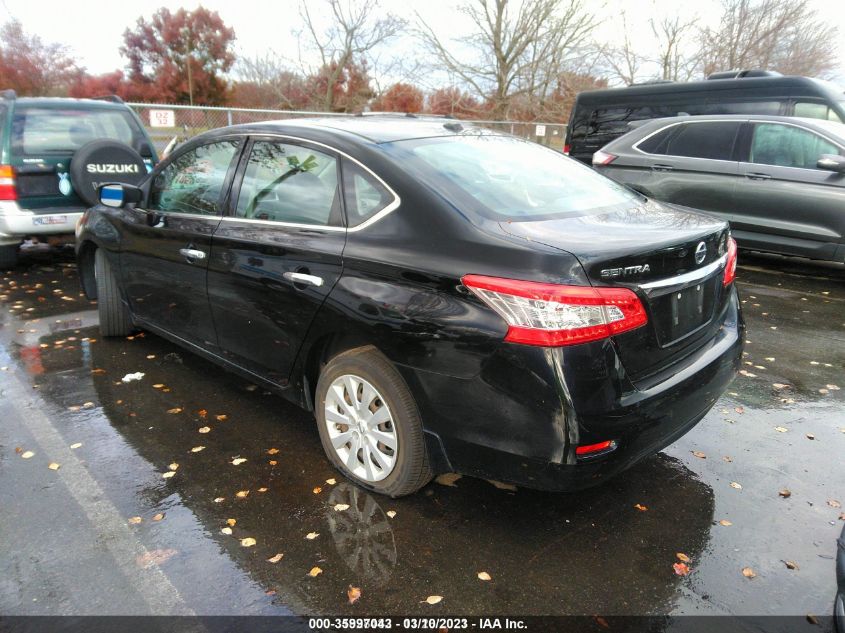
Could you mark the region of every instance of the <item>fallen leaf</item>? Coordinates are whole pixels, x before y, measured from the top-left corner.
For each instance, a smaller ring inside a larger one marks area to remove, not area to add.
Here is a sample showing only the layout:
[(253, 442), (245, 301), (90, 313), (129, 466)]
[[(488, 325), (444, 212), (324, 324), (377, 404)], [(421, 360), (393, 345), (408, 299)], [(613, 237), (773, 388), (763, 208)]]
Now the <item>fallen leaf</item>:
[(485, 571), (480, 571), (482, 572), (478, 572), (477, 576), (479, 580), (485, 581), (489, 581), (493, 580), (489, 573)]
[(740, 406), (738, 406), (734, 409), (736, 413), (741, 414), (744, 412), (744, 407)]
[(777, 426), (776, 428), (775, 426), (775, 430), (780, 433), (785, 433), (789, 430), (786, 428), (781, 426)]
[(164, 519), (165, 515), (164, 513), (157, 513), (152, 517), (152, 521), (158, 522)]
[(437, 604), (443, 600), (443, 597), (438, 595), (431, 595), (426, 598), (423, 602), (425, 602), (430, 605), (432, 605)]
[(724, 519), (723, 519), (719, 521), (719, 524), (723, 526), (731, 526), (732, 524), (732, 522), (728, 520)]
[(245, 498), (249, 495), (249, 490), (241, 490), (243, 491), (238, 491), (235, 496), (238, 498)]
[(148, 355), (147, 354), (146, 359), (150, 360), (155, 359), (155, 355)]
[(155, 389), (160, 389), (164, 387), (165, 385), (161, 383), (157, 383), (152, 385), (152, 387)]
[(234, 458), (231, 463), (236, 466), (241, 464), (247, 461), (247, 459), (245, 458)]
[(790, 388), (790, 384), (778, 383), (773, 383), (773, 388), (777, 390), (781, 390)]
[(48, 468), (52, 470), (57, 471), (61, 466), (60, 464), (55, 462), (51, 462), (48, 466)]
[(197, 412), (200, 418), (204, 418), (203, 419), (207, 417), (207, 410), (203, 409), (202, 409)]
[(231, 535), (232, 533), (232, 529), (229, 527), (225, 527), (221, 529), (221, 533), (225, 534), (226, 535)]
[(316, 566), (309, 571), (308, 575), (312, 577), (315, 577), (323, 573), (322, 569)]
[(325, 483), (329, 485), (335, 485), (336, 483), (336, 479), (332, 478), (328, 479), (327, 479)]
[(136, 557), (136, 563), (139, 567), (146, 568), (162, 564), (168, 560), (177, 553), (177, 550), (168, 548), (169, 549), (159, 549), (147, 551), (143, 554)]
[(35, 454), (34, 452), (30, 451), (26, 451), (21, 454), (21, 458), (24, 459), (28, 459), (32, 458)]
[(815, 438), (814, 434), (810, 433), (807, 433), (806, 436), (807, 439), (811, 440), (815, 440)]
[(837, 500), (831, 499), (827, 501), (827, 505), (834, 508), (840, 508), (841, 506), (840, 502)]
[(230, 527), (234, 527), (236, 525), (237, 521), (237, 520), (233, 518), (229, 518), (226, 522)]
[(742, 485), (736, 482), (730, 482), (730, 486), (733, 488), (740, 490), (742, 489)]
[(676, 552), (676, 556), (681, 562), (686, 563), (692, 562), (691, 561), (691, 560), (686, 554), (679, 552), (677, 554)]
[(218, 414), (220, 415), (216, 415), (215, 418), (218, 421), (226, 421), (228, 417), (226, 414)]
[(273, 466), (277, 465), (278, 462), (275, 460), (269, 460), (269, 465)]
[(333, 509), (336, 511), (343, 511), (348, 510), (350, 506), (347, 504), (336, 504)]
[(242, 547), (250, 547), (255, 545), (256, 544), (256, 540), (252, 537), (248, 537), (241, 540), (240, 543)]
[(173, 477), (176, 474), (175, 471), (170, 470), (172, 471), (168, 471), (162, 474), (162, 478), (168, 479)]
[(198, 430), (199, 433), (204, 434), (209, 433), (211, 430), (211, 428), (207, 426), (203, 426), (205, 427), (200, 427)]
[(706, 459), (706, 454), (700, 451), (691, 451), (691, 452), (695, 457), (703, 459)]
[(845, 521), (845, 513), (841, 513), (838, 518), (840, 520)]
[(749, 567), (746, 567), (742, 569), (742, 575), (747, 578), (752, 579), (756, 577), (757, 575), (753, 569)]
[(267, 562), (274, 564), (278, 563), (283, 557), (284, 555), (281, 553), (277, 553), (277, 554), (267, 560)]
[(279, 449), (275, 448), (271, 448), (267, 450), (267, 454), (272, 455), (274, 455), (280, 452)]
[(318, 486), (319, 487), (316, 487), (312, 490), (313, 494), (319, 494), (322, 492), (322, 488)]
[(745, 370), (740, 370), (738, 373), (746, 377), (748, 377), (752, 378), (757, 377), (757, 375), (752, 373)]
[(392, 510), (390, 510), (386, 512), (386, 514), (389, 518), (393, 518), (397, 515), (396, 511)]
[(436, 483), (446, 486), (455, 487), (455, 482), (459, 480), (463, 476), (456, 473), (445, 473), (440, 475), (435, 478)]
[(213, 500), (216, 503), (220, 503), (224, 501), (226, 499), (223, 497), (218, 497)]
[(70, 449), (76, 449), (80, 448), (83, 444), (81, 443), (75, 443), (71, 445), (70, 444)]
[(825, 388), (820, 388), (822, 389), (818, 389), (818, 391), (819, 393), (824, 395), (829, 393), (829, 390)]
[(92, 374), (105, 374), (106, 372), (106, 370), (101, 368), (96, 368), (91, 371)]
[(127, 383), (134, 381), (138, 381), (142, 379), (146, 374), (142, 372), (131, 373), (127, 374), (122, 378), (122, 382)]
[(840, 390), (840, 387), (834, 384), (828, 384), (827, 383), (826, 388), (832, 391), (836, 391)]
[(819, 624), (819, 620), (818, 619), (815, 615), (811, 614), (808, 614), (804, 617), (806, 617), (807, 622), (813, 625), (817, 625)]
[(197, 453), (200, 452), (206, 448), (205, 446), (197, 446), (191, 449), (192, 454), (193, 453)]
[(633, 507), (638, 510), (644, 512), (648, 510), (647, 506), (638, 503), (633, 506)]
[(360, 588), (354, 587), (350, 585), (347, 592), (348, 599), (350, 604), (353, 604), (361, 598), (362, 593)]
[(730, 463), (733, 461), (731, 457), (729, 456), (724, 456), (723, 459), (726, 462)]
[(673, 563), (673, 567), (675, 574), (681, 576), (687, 576), (690, 572), (690, 568), (684, 563)]
[(783, 561), (787, 569), (794, 570), (798, 570), (799, 566), (794, 561), (790, 561), (787, 560)]
[(168, 409), (167, 412), (169, 414), (176, 414), (181, 413), (183, 409), (179, 407), (175, 407), (175, 408)]
[(781, 489), (778, 494), (782, 497), (785, 498), (789, 498), (791, 495), (791, 491), (788, 489)]
[(174, 462), (174, 463), (169, 464), (169, 466), (168, 466), (170, 470), (175, 471), (179, 468), (179, 464)]
[(141, 523), (143, 519), (139, 516), (135, 516), (128, 519), (128, 523), (132, 525), (140, 524)]
[(514, 485), (509, 483), (502, 482), (495, 480), (486, 480), (491, 484), (498, 489), (507, 491), (516, 492), (518, 488)]
[(266, 487), (262, 487), (257, 489), (257, 492), (262, 493), (267, 492), (268, 488)]
[(315, 532), (311, 532), (307, 534), (305, 538), (308, 540), (312, 540), (316, 539), (319, 535), (320, 534)]

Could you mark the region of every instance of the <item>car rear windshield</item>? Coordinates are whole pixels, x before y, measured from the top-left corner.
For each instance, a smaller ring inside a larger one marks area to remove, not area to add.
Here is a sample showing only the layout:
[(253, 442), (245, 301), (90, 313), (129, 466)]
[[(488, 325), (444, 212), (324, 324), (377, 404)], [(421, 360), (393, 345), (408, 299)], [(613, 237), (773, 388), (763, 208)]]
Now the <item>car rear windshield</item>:
[(15, 153), (29, 156), (56, 153), (65, 153), (74, 151), (92, 140), (108, 139), (122, 142), (137, 148), (141, 139), (137, 124), (130, 114), (126, 111), (106, 109), (56, 108), (20, 107), (15, 110), (12, 129), (12, 146)]
[(471, 206), (482, 214), (497, 220), (537, 220), (576, 215), (583, 215), (621, 205), (628, 205), (641, 199), (637, 194), (596, 173), (591, 169), (555, 151), (531, 142), (506, 136), (489, 134), (468, 134), (459, 136), (418, 139), (395, 142), (388, 147), (407, 169), (460, 208)]

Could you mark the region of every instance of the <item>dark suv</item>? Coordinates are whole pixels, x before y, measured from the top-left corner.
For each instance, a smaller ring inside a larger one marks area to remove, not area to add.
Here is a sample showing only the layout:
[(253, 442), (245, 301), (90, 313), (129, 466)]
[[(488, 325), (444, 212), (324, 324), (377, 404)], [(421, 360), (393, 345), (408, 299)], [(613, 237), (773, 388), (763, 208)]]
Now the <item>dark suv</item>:
[(130, 182), (145, 175), (157, 160), (153, 146), (136, 114), (117, 97), (99, 99), (17, 98), (13, 90), (0, 91), (0, 268), (15, 265), (19, 246), (23, 239), (34, 236), (71, 235), (83, 210), (97, 202), (93, 184), (106, 178)]
[(727, 115), (716, 117), (681, 117), (650, 121), (604, 147), (593, 156), (593, 164), (598, 171), (655, 199), (704, 210), (728, 221), (740, 247), (783, 254), (845, 263), (845, 124), (830, 121), (774, 116)]
[(735, 286), (736, 250), (725, 221), (647, 200), (557, 152), (523, 140), (450, 121), (375, 117), (255, 124), (214, 130), (191, 140), (164, 161), (140, 187), (104, 185), (100, 205), (87, 211), (80, 225), (77, 248), (84, 289), (97, 300), (103, 335), (126, 336), (134, 325), (155, 332), (284, 395), (314, 413), (325, 453), (340, 471), (363, 486), (393, 496), (414, 492), (436, 473), (454, 471), (544, 488), (572, 489), (593, 485), (674, 441), (705, 415), (737, 372), (743, 344), (743, 325)]

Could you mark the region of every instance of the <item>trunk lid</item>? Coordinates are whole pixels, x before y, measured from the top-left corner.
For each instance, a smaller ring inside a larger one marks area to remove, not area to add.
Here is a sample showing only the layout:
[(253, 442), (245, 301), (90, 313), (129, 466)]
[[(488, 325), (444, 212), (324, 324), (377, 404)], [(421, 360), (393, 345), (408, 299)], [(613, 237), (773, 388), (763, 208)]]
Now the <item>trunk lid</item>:
[(614, 337), (614, 344), (627, 372), (635, 382), (646, 382), (705, 344), (718, 330), (718, 318), (727, 296), (722, 283), (728, 228), (725, 222), (709, 216), (671, 205), (645, 201), (635, 206), (584, 215), (535, 221), (501, 223), (502, 229), (512, 235), (567, 251), (577, 257), (593, 285), (625, 287), (635, 290), (650, 317), (647, 325)]
[(86, 206), (78, 197), (71, 184), (68, 170), (72, 154), (68, 153), (64, 155), (54, 155), (41, 158), (18, 158), (13, 165), (15, 170), (16, 186), (20, 206), (36, 212), (41, 208), (55, 210), (56, 207), (79, 207)]

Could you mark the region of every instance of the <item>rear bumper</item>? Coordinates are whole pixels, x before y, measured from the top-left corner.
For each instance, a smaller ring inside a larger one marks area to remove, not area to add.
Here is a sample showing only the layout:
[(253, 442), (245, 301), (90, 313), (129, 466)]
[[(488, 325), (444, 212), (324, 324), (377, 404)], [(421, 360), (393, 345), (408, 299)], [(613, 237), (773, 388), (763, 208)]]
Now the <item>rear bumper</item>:
[[(647, 389), (638, 389), (630, 382), (611, 344), (607, 342), (552, 349), (512, 346), (489, 362), (478, 376), (467, 380), (404, 369), (416, 393), (423, 392), (420, 404), (427, 430), (439, 436), (449, 465), (457, 472), (548, 490), (575, 490), (595, 485), (677, 440), (706, 415), (736, 375), (744, 344), (744, 328), (735, 289), (721, 317), (722, 326), (714, 338), (684, 361), (670, 377)], [(576, 457), (575, 447), (615, 439), (618, 448), (607, 454), (585, 459)]]
[(74, 233), (76, 223), (85, 210), (78, 207), (62, 207), (39, 209), (37, 213), (30, 210), (22, 209), (16, 201), (0, 201), (0, 245), (7, 245), (20, 243), (21, 239), (30, 235), (46, 235), (69, 234)]

